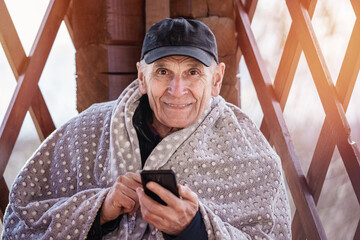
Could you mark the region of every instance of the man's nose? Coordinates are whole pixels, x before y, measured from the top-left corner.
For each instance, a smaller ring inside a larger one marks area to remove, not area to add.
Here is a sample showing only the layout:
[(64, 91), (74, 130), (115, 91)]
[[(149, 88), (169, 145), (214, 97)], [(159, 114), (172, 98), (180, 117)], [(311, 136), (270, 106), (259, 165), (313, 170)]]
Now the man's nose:
[(174, 77), (170, 82), (169, 89), (168, 87), (168, 92), (175, 97), (179, 97), (187, 93), (188, 90), (187, 81), (184, 80), (182, 76), (174, 76)]

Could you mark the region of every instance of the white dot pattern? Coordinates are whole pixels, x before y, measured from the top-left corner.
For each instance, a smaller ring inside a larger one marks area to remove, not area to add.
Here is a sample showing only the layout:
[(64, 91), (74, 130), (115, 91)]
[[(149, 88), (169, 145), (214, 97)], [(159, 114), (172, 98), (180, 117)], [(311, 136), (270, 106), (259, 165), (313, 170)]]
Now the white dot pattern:
[[(122, 94), (116, 102), (96, 104), (73, 119), (53, 133), (40, 147), (28, 162), (15, 181), (10, 194), (10, 204), (5, 215), (3, 239), (85, 239), (106, 194), (115, 179), (128, 171), (137, 172), (141, 169), (140, 150), (136, 133), (131, 120), (141, 95), (138, 89), (138, 82), (134, 81)], [(221, 97), (212, 98), (211, 105), (194, 125), (176, 132), (164, 138), (152, 152), (146, 162), (144, 169), (175, 169), (179, 183), (190, 187), (199, 197), (201, 211), (209, 239), (247, 239), (248, 235), (255, 239), (290, 239), (290, 214), (279, 159), (256, 127), (238, 108), (226, 103)], [(105, 236), (104, 239), (162, 239), (161, 232), (146, 223), (138, 213), (134, 231), (129, 230), (128, 216), (124, 214), (119, 228)]]

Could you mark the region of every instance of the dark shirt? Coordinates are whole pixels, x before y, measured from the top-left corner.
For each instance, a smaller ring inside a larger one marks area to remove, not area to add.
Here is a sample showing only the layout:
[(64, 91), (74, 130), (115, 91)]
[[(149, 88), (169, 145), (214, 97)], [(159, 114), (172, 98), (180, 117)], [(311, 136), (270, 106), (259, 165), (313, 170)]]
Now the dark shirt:
[(141, 158), (142, 162), (142, 166), (144, 166), (146, 160), (153, 150), (162, 139), (162, 138), (152, 125), (152, 111), (150, 107), (147, 95), (143, 95), (140, 100), (139, 106), (135, 111), (133, 118), (133, 124), (136, 130), (139, 142)]
[[(149, 104), (147, 95), (144, 95), (140, 100), (139, 106), (135, 111), (133, 118), (133, 124), (136, 130), (139, 141), (142, 164), (143, 167), (146, 161), (146, 160), (152, 151), (162, 139), (155, 129), (152, 125), (152, 112)], [(199, 209), (192, 221), (186, 229), (178, 236), (174, 236), (163, 233), (165, 240), (181, 240), (194, 239), (203, 240), (208, 239), (205, 226)], [(121, 216), (114, 220), (104, 224), (100, 225), (100, 209), (90, 230), (87, 237), (87, 240), (101, 239), (101, 237), (113, 231), (118, 227), (121, 220)]]
[(102, 225), (100, 225), (100, 216), (101, 208), (98, 212), (96, 217), (91, 228), (90, 229), (87, 238), (87, 240), (96, 240), (100, 239), (107, 234), (113, 231), (119, 226), (122, 216), (121, 214), (118, 218), (117, 218)]

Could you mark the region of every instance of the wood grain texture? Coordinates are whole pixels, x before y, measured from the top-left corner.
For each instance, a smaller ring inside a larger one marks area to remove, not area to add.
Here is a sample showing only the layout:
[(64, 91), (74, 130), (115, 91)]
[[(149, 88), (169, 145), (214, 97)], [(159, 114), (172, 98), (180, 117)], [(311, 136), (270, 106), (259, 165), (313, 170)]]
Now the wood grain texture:
[(26, 113), (30, 106), (38, 88), (38, 82), (49, 54), (59, 28), (68, 8), (70, 0), (55, 0), (50, 1), (49, 5), (29, 55), (30, 60), (25, 70), (19, 77), (17, 86), (16, 86), (14, 94), (11, 100), (0, 129), (0, 175), (2, 177), (19, 133)]
[(135, 73), (137, 72), (136, 63), (140, 60), (141, 50), (141, 46), (118, 45), (110, 45), (107, 47), (108, 63), (108, 71), (106, 72), (115, 73)]
[(238, 11), (238, 27), (239, 39), (238, 43), (244, 56), (247, 65), (256, 90), (263, 112), (277, 151), (281, 158), (286, 178), (288, 183), (296, 206), (299, 211), (301, 220), (308, 239), (327, 239), (320, 220), (314, 200), (309, 189), (293, 144), (284, 119), (279, 101), (276, 96), (272, 86), (271, 80), (267, 72), (256, 43), (255, 38), (251, 30), (250, 21), (240, 1), (237, 1)]
[(351, 138), (350, 127), (346, 118), (343, 106), (339, 99), (324, 58), (312, 27), (310, 18), (304, 6), (297, 0), (288, 0), (287, 3), (289, 11), (296, 29), (298, 39), (304, 51), (304, 54), (308, 64), (324, 110), (329, 121), (334, 134), (333, 137), (336, 141), (338, 148), (356, 195), (360, 204), (360, 154), (358, 146)]
[(144, 37), (145, 31), (145, 4), (144, 0), (106, 0), (107, 10), (107, 30), (108, 34), (107, 41), (108, 44), (114, 44), (137, 45), (141, 45)]
[(184, 0), (180, 1), (176, 0), (170, 0), (170, 14), (171, 18), (183, 17), (186, 18), (194, 18), (207, 17), (208, 15), (208, 10), (207, 1), (205, 0)]
[(110, 74), (109, 76), (108, 74), (109, 82), (109, 100), (113, 100), (118, 98), (124, 89), (132, 82), (136, 79), (137, 79), (137, 74)]
[(77, 110), (80, 112), (86, 109), (94, 103), (103, 102), (108, 100), (108, 78), (106, 74), (108, 71), (108, 54), (107, 45), (103, 44), (94, 45), (89, 45), (85, 47), (80, 48), (76, 53), (76, 59), (77, 67), (76, 65), (77, 99)]
[(105, 4), (103, 0), (92, 0), (91, 4), (86, 0), (77, 0), (72, 2), (71, 14), (69, 18), (73, 34), (73, 42), (76, 50), (91, 44), (97, 44), (106, 42), (109, 37), (109, 34), (106, 27), (107, 22), (107, 9)]
[(170, 0), (146, 0), (145, 5), (146, 27), (146, 31), (154, 24), (165, 18), (169, 18), (170, 16)]
[(234, 0), (221, 0), (223, 1), (216, 0), (207, 0), (208, 10), (208, 15), (211, 16), (226, 17), (232, 19), (236, 18), (235, 17), (235, 13), (234, 8), (235, 10), (235, 4)]

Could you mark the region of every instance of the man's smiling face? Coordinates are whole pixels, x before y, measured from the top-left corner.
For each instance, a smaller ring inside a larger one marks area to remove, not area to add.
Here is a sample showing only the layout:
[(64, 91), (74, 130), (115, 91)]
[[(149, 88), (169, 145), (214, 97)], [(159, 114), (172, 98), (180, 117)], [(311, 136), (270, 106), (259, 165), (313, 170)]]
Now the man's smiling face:
[(157, 60), (153, 63), (148, 65), (141, 72), (141, 67), (139, 67), (140, 90), (142, 94), (147, 94), (149, 99), (150, 106), (153, 112), (153, 124), (160, 134), (169, 133), (179, 129), (187, 127), (196, 122), (200, 117), (209, 104), (211, 96), (217, 96), (219, 93), (224, 69), (215, 63), (208, 68), (200, 62), (192, 58), (184, 56), (172, 56)]

